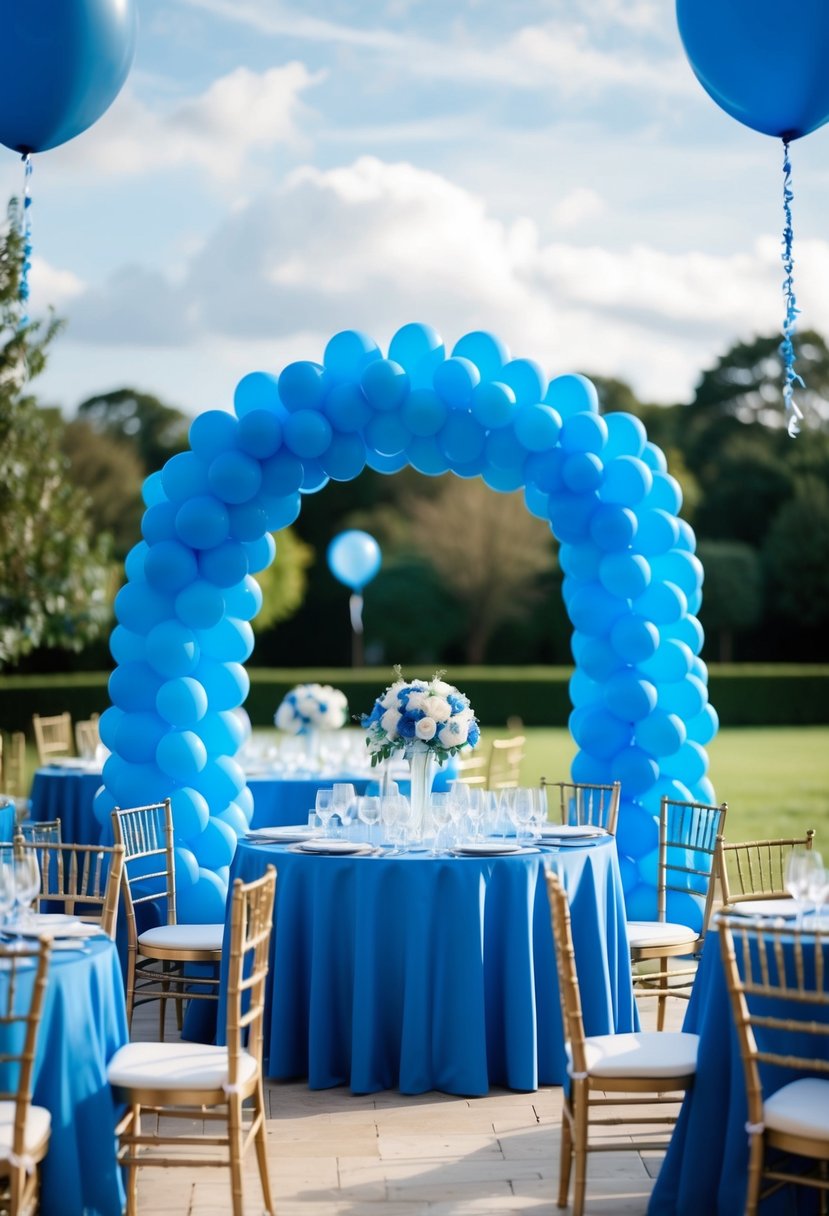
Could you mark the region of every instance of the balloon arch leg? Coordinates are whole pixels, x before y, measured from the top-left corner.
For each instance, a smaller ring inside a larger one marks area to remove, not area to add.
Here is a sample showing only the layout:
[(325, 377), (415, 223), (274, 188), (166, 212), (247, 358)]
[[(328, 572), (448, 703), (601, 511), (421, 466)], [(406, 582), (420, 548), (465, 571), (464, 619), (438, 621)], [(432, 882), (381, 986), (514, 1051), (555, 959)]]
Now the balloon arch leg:
[(708, 700), (699, 621), (702, 575), (691, 527), (678, 517), (682, 494), (640, 421), (622, 412), (600, 416), (593, 384), (577, 374), (548, 379), (534, 361), (512, 358), (497, 337), (480, 332), (464, 335), (450, 354), (429, 326), (410, 324), (396, 332), (386, 358), (370, 338), (353, 330), (339, 333), (327, 344), (322, 365), (297, 361), (276, 377), (258, 371), (243, 378), (235, 390), (234, 414), (211, 410), (193, 420), (189, 450), (173, 457), (144, 483), (143, 539), (126, 558), (127, 581), (116, 598), (111, 650), (117, 664), (109, 684), (112, 705), (101, 718), (101, 736), (110, 751), (95, 812), (104, 823), (114, 807), (172, 797), (177, 837), (178, 904), (181, 917), (195, 922), (223, 918), (229, 870), (238, 837), (249, 825), (253, 803), (236, 756), (242, 731), (233, 709), (243, 704), (250, 684), (244, 665), (253, 650), (252, 620), (262, 596), (253, 576), (276, 556), (271, 533), (295, 521), (304, 495), (358, 476), (366, 466), (390, 475), (409, 465), (426, 475), (480, 476), (494, 492), (524, 491), (528, 511), (548, 521), (560, 545), (564, 597), (573, 631), (570, 729), (578, 748), (571, 771), (574, 781), (623, 783), (618, 843), (630, 916), (653, 916), (659, 803), (663, 794), (685, 800), (714, 801), (704, 748), (718, 729), (716, 715)]

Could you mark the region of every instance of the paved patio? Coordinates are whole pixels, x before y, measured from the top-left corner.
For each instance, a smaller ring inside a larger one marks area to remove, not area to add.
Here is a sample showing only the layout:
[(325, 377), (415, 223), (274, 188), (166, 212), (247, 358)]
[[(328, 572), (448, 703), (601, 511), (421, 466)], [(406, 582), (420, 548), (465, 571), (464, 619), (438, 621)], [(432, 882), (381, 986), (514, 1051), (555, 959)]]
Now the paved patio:
[[(561, 1089), (546, 1087), (532, 1094), (497, 1090), (485, 1098), (467, 1099), (432, 1093), (412, 1097), (389, 1091), (360, 1097), (343, 1088), (311, 1092), (304, 1083), (271, 1083), (266, 1089), (270, 1112), (268, 1131), (271, 1183), (279, 1216), (468, 1216), (516, 1213), (549, 1216), (556, 1212)], [(228, 1171), (183, 1169), (178, 1170), (143, 1169), (140, 1176), (140, 1211), (160, 1216), (224, 1216), (231, 1210)], [(662, 1154), (629, 1152), (591, 1155), (588, 1164), (588, 1214), (643, 1215)], [(246, 1159), (245, 1216), (263, 1212), (254, 1153)], [(135, 1037), (154, 1035), (156, 1014), (139, 1010)], [(678, 1030), (686, 1005), (671, 1000), (669, 1025)], [(643, 1006), (643, 1021), (650, 1026), (650, 1010)]]

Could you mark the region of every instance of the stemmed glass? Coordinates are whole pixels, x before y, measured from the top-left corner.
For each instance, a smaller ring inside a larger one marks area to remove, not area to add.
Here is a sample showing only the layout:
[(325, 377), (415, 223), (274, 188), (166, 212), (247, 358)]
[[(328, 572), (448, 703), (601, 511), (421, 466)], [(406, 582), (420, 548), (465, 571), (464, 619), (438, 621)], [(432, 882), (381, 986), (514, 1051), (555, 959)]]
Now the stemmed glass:
[(812, 876), (818, 869), (823, 869), (823, 863), (821, 855), (814, 850), (802, 848), (796, 848), (791, 851), (786, 859), (784, 871), (784, 885), (789, 894), (798, 902), (797, 921), (797, 926), (802, 927), (803, 911), (803, 904), (807, 897)]
[(451, 802), (453, 798), (453, 794), (449, 792), (432, 793), (430, 805), (430, 814), (435, 827), (435, 832), (432, 849), (432, 856), (438, 856), (441, 850), (440, 843), (441, 834), (451, 821)]
[(333, 808), (339, 819), (341, 827), (340, 834), (344, 836), (346, 827), (350, 824), (356, 795), (354, 785), (350, 783), (334, 783), (333, 788), (333, 795), (332, 800)]
[(819, 930), (821, 923), (821, 909), (829, 900), (829, 869), (825, 869), (818, 854), (818, 863), (810, 869), (806, 893), (807, 900), (814, 905), (814, 912), (815, 928)]
[(386, 829), (386, 837), (394, 846), (387, 856), (400, 855), (405, 852), (408, 841), (408, 827), (411, 820), (411, 805), (407, 797), (397, 794), (383, 800), (382, 811), (383, 818)]
[(470, 787), (466, 814), (471, 824), (473, 831), (472, 840), (477, 841), (481, 839), (481, 825), (485, 810), (485, 791), (480, 787)]
[(373, 826), (380, 822), (380, 797), (372, 795), (364, 795), (357, 800), (357, 811), (358, 819), (366, 826), (369, 844), (373, 844)]
[(330, 825), (335, 809), (333, 803), (333, 790), (325, 788), (317, 790), (315, 800), (315, 809), (322, 826), (324, 836), (330, 836)]
[(522, 835), (526, 837), (532, 819), (535, 801), (534, 796), (534, 790), (527, 788), (516, 788), (513, 793), (509, 808), (510, 818), (516, 829), (516, 842), (520, 843)]

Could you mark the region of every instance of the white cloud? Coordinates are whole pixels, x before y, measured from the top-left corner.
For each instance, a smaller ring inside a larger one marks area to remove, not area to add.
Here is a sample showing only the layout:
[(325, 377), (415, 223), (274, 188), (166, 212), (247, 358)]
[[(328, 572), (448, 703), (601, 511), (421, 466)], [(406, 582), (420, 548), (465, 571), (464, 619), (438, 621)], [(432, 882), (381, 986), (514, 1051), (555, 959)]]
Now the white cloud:
[(250, 151), (279, 144), (297, 144), (300, 140), (299, 118), (304, 114), (303, 93), (323, 79), (324, 72), (312, 73), (303, 63), (293, 62), (257, 74), (242, 66), (213, 82), (202, 94), (180, 102), (165, 114), (151, 109), (127, 88), (109, 112), (81, 140), (73, 141), (49, 154), (60, 164), (106, 175), (137, 176), (170, 168), (195, 167), (213, 178), (228, 181), (237, 177)]
[(82, 295), (86, 289), (86, 284), (76, 275), (68, 270), (56, 268), (35, 254), (32, 259), (32, 266), (30, 276), (30, 288), (34, 298), (48, 301), (50, 305), (59, 311), (68, 303)]
[[(192, 258), (180, 284), (146, 271), (126, 270), (99, 292), (88, 291), (70, 307), (70, 338), (97, 343), (190, 345), (195, 364), (215, 341), (231, 352), (234, 369), (250, 371), (262, 349), (295, 351), (312, 338), (299, 357), (320, 358), (325, 335), (350, 327), (363, 328), (385, 343), (398, 326), (414, 318), (430, 321), (452, 342), (466, 330), (483, 327), (501, 334), (521, 355), (532, 356), (557, 373), (578, 368), (628, 379), (645, 399), (679, 400), (687, 396), (699, 371), (738, 337), (775, 331), (781, 320), (779, 245), (771, 236), (738, 253), (666, 252), (641, 243), (622, 249), (543, 241), (535, 224), (525, 217), (506, 223), (493, 217), (482, 199), (433, 172), (364, 156), (350, 165), (325, 171), (309, 166), (291, 173), (281, 189), (232, 212)], [(829, 243), (816, 239), (798, 246), (798, 287), (804, 326), (829, 329)]]
[(588, 187), (575, 187), (552, 206), (550, 213), (553, 224), (559, 228), (572, 228), (582, 224), (590, 223), (606, 212), (607, 205), (604, 199), (595, 191)]

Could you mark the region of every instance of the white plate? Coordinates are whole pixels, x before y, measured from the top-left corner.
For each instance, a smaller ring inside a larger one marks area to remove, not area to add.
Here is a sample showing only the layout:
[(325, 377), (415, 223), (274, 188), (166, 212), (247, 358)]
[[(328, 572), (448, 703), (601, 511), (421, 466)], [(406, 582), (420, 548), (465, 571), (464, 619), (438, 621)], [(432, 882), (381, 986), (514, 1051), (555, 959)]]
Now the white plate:
[(27, 929), (32, 933), (53, 932), (64, 932), (69, 929), (73, 929), (82, 923), (78, 917), (59, 913), (33, 913), (28, 919)]
[(467, 856), (489, 856), (508, 855), (523, 852), (522, 846), (499, 840), (487, 840), (489, 841), (473, 842), (468, 844), (456, 846), (453, 850), (456, 854)]
[(775, 918), (780, 917), (788, 919), (797, 917), (800, 907), (799, 902), (791, 898), (779, 898), (777, 899), (765, 899), (738, 901), (723, 911), (727, 913), (751, 917)]
[(85, 923), (75, 919), (61, 917), (56, 913), (54, 917), (47, 917), (52, 923), (27, 925), (18, 927), (14, 930), (21, 936), (28, 937), (48, 936), (57, 939), (78, 939), (82, 940), (90, 937), (103, 935), (100, 924)]
[(305, 839), (297, 845), (298, 850), (303, 852), (334, 855), (350, 855), (374, 851), (366, 843), (332, 838)]
[(56, 756), (47, 761), (48, 767), (55, 767), (86, 772), (101, 772), (101, 766), (95, 761), (77, 757), (66, 757)]
[(543, 839), (592, 838), (607, 835), (606, 830), (594, 825), (546, 824), (541, 827), (541, 835)]
[(246, 834), (246, 839), (254, 841), (267, 841), (283, 843), (291, 843), (309, 840), (318, 835), (318, 829), (312, 828), (305, 825), (287, 825), (281, 826), (266, 827), (252, 830)]

